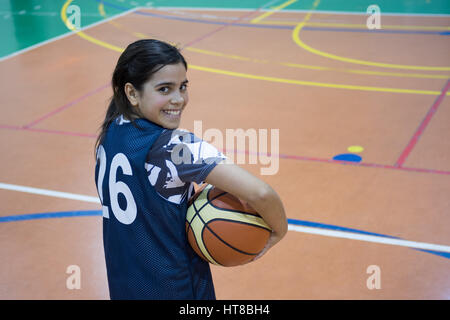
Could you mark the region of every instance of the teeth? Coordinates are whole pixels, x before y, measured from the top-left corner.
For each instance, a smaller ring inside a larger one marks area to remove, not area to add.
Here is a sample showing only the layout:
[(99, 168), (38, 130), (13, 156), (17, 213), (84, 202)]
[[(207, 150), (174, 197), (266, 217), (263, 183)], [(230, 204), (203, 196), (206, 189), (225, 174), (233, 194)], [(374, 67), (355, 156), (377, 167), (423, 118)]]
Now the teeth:
[(179, 110), (175, 111), (171, 110), (164, 110), (165, 113), (173, 115), (177, 115), (180, 114), (181, 111)]

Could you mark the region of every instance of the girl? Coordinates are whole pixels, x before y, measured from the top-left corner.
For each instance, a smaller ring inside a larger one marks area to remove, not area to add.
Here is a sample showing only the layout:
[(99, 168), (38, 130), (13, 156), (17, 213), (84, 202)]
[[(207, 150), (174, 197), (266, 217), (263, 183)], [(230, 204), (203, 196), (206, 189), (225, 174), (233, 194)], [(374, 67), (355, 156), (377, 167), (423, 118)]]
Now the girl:
[[(113, 96), (105, 117), (96, 145), (97, 162), (95, 176), (98, 192), (103, 208), (103, 239), (110, 295), (111, 299), (216, 299), (209, 264), (196, 255), (187, 242), (185, 231), (185, 219), (188, 198), (193, 194), (193, 182), (212, 184), (248, 202), (263, 218), (273, 231), (267, 245), (257, 258), (282, 239), (287, 231), (287, 224), (283, 206), (278, 196), (270, 186), (234, 164), (225, 163), (226, 157), (214, 147), (184, 130), (177, 130), (182, 113), (188, 102), (187, 83), (187, 63), (177, 48), (157, 40), (139, 40), (129, 45), (120, 57), (112, 77)], [(196, 161), (173, 162), (170, 153), (180, 143), (185, 144), (183, 159), (189, 158)], [(190, 153), (198, 142), (202, 143), (201, 154)]]

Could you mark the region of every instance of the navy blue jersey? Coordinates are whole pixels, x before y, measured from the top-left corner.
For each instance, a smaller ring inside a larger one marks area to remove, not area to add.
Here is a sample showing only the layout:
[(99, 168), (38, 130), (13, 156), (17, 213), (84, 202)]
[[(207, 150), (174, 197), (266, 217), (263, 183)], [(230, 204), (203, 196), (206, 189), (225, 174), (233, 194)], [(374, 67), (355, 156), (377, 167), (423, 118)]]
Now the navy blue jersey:
[(185, 218), (188, 200), (193, 191), (192, 182), (201, 183), (218, 162), (225, 158), (217, 149), (184, 130), (168, 130), (144, 119), (137, 119), (134, 124), (119, 117), (109, 127), (105, 137), (97, 150), (97, 163), (95, 171), (96, 184), (103, 208), (103, 239), (109, 289), (111, 299), (215, 299), (214, 289), (209, 264), (198, 257), (188, 244), (185, 229)]

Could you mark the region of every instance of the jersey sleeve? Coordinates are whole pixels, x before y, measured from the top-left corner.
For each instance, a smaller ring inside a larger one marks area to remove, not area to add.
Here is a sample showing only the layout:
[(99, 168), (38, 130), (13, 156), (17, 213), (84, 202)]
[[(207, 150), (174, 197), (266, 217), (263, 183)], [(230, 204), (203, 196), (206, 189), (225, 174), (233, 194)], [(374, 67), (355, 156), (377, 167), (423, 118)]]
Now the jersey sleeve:
[(196, 136), (192, 133), (188, 131), (180, 129), (173, 130), (165, 129), (152, 146), (148, 153), (145, 164), (149, 180), (159, 195), (171, 202), (180, 203), (185, 199), (192, 190), (188, 190), (192, 182), (202, 183), (211, 171), (217, 164), (226, 159), (225, 155), (212, 145)]

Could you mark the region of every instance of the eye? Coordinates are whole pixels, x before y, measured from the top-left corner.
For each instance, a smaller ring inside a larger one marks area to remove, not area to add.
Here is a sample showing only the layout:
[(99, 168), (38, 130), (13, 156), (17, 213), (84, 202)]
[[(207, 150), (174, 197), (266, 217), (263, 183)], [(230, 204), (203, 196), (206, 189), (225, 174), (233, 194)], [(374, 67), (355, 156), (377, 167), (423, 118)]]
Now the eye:
[(183, 84), (180, 88), (181, 91), (186, 91), (188, 86), (187, 84)]
[(163, 87), (162, 87), (159, 89), (157, 90), (160, 91), (162, 93), (168, 93), (170, 90), (171, 89), (167, 86)]

